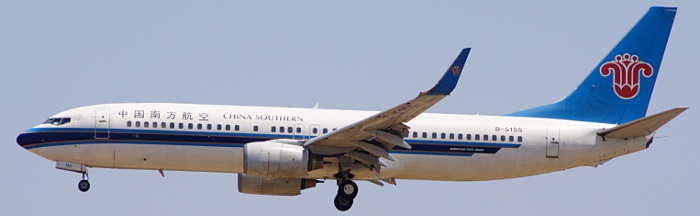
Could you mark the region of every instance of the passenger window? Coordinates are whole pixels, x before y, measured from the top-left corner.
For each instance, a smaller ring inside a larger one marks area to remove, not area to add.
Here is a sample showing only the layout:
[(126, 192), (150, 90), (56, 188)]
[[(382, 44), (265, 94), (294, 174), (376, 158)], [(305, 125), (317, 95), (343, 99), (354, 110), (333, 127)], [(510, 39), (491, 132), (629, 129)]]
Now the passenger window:
[(489, 140), (489, 136), (485, 134), (484, 136), (483, 134), (483, 139), (484, 141), (488, 141)]
[(145, 127), (143, 128), (148, 128), (149, 126), (149, 122), (147, 121), (145, 121), (143, 125)]
[(296, 129), (296, 133), (299, 134), (301, 134), (302, 130), (300, 127), (297, 127)]
[(471, 140), (471, 136), (472, 138), (471, 134), (466, 134), (466, 140)]
[(258, 126), (254, 126), (253, 129), (254, 132), (257, 132), (258, 130)]
[(317, 134), (318, 132), (318, 128), (313, 128), (312, 131), (313, 134)]
[(235, 125), (234, 129), (236, 130), (234, 131), (239, 131), (240, 130), (240, 126), (239, 125)]
[(231, 128), (230, 125), (226, 125), (225, 128), (226, 131), (230, 131)]
[(522, 136), (518, 136), (518, 139), (517, 137), (518, 142), (522, 142), (523, 140)]
[(461, 134), (458, 134), (458, 140), (462, 140), (463, 138), (463, 134), (459, 133)]
[(217, 124), (217, 130), (219, 130), (219, 132), (222, 128), (221, 124)]
[(449, 135), (449, 139), (454, 139), (454, 133), (450, 133)]
[(161, 122), (161, 128), (166, 128), (167, 125), (166, 122)]
[(136, 121), (135, 123), (135, 127), (140, 127), (140, 121)]
[(184, 124), (183, 123), (179, 123), (178, 126), (179, 129), (183, 129), (184, 128)]
[(287, 127), (287, 132), (289, 133), (293, 133), (293, 131), (292, 127)]
[(440, 139), (445, 139), (446, 138), (446, 134), (445, 133), (441, 133), (440, 137), (442, 138)]
[(188, 129), (193, 129), (194, 127), (193, 123), (188, 123)]
[(272, 133), (276, 132), (276, 127), (274, 126), (271, 127), (271, 132), (274, 132)]
[(509, 136), (509, 140), (510, 142), (514, 142), (514, 136)]
[(413, 132), (412, 135), (413, 133), (413, 138), (417, 138), (418, 136), (418, 132)]
[(501, 141), (505, 141), (506, 140), (506, 136), (505, 135), (501, 135)]
[(203, 127), (201, 123), (198, 123), (197, 125), (197, 129), (200, 130), (203, 128)]
[(427, 132), (423, 132), (422, 134), (422, 138), (427, 138)]
[(152, 127), (154, 128), (158, 128), (158, 123), (156, 122), (152, 122)]
[(212, 129), (212, 125), (211, 124), (207, 124), (207, 130), (211, 130)]
[(175, 128), (175, 123), (171, 122), (170, 124), (170, 128), (173, 129)]
[(492, 141), (497, 141), (498, 140), (497, 137), (498, 139), (497, 135), (492, 135)]
[(285, 131), (285, 127), (280, 127), (280, 133), (284, 133)]
[(127, 127), (131, 127), (132, 126), (132, 122), (131, 121), (127, 121)]
[(435, 132), (432, 133), (432, 138), (435, 139), (437, 138), (437, 133)]
[(474, 137), (475, 140), (480, 140), (480, 135), (479, 134), (475, 134)]

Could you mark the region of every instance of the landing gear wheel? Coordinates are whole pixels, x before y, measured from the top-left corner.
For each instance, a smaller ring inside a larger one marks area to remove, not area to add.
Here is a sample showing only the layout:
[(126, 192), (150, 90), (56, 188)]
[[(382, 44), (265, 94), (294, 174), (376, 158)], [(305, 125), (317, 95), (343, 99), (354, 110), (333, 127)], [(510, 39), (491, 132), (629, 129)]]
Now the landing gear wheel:
[(78, 188), (81, 192), (85, 192), (89, 190), (90, 186), (90, 184), (88, 180), (80, 180), (78, 184)]
[(344, 199), (353, 201), (352, 200), (357, 196), (358, 192), (358, 187), (356, 183), (354, 181), (350, 180), (347, 180), (343, 181), (339, 184), (338, 195)]
[(340, 194), (336, 196), (334, 200), (335, 207), (340, 211), (346, 211), (350, 209), (353, 203), (353, 199), (344, 199)]

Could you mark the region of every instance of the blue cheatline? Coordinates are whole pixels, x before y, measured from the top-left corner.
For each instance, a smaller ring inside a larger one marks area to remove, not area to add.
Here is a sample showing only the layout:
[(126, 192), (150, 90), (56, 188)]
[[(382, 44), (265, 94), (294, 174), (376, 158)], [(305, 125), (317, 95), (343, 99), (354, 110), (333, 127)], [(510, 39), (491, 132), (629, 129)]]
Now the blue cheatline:
[[(186, 132), (176, 131), (170, 131), (118, 129), (113, 129), (110, 135), (110, 139), (94, 140), (94, 129), (76, 128), (64, 128), (60, 129), (44, 128), (35, 128), (20, 135), (17, 142), (26, 149), (35, 149), (49, 147), (73, 145), (99, 145), (104, 144), (149, 145), (194, 146), (238, 148), (242, 148), (245, 143), (265, 141), (282, 138), (292, 139), (293, 135), (269, 134), (231, 133), (217, 133), (190, 131)], [(470, 156), (474, 154), (497, 154), (501, 148), (518, 148), (522, 145), (518, 142), (487, 142), (428, 140), (406, 140), (414, 147), (410, 150), (397, 147), (391, 150), (392, 153), (403, 154), (425, 154), (459, 156)], [(139, 133), (138, 137), (133, 135)]]
[(509, 114), (506, 116), (534, 117), (562, 119), (621, 124), (644, 117), (646, 114), (672, 26), (676, 12), (676, 7), (651, 7), (646, 14), (612, 50), (593, 70), (583, 82), (568, 96), (561, 100), (554, 103)]

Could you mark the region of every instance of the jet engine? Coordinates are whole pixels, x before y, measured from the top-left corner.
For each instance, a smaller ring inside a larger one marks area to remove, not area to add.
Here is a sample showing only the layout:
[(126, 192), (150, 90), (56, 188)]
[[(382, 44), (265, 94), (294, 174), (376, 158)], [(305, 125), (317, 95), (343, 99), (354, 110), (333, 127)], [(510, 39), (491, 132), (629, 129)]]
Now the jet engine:
[(309, 152), (303, 146), (295, 145), (299, 141), (293, 140), (272, 140), (274, 141), (256, 142), (249, 143), (244, 146), (244, 174), (248, 176), (263, 177), (268, 179), (279, 178), (302, 178), (307, 176), (307, 172), (316, 169), (323, 167), (323, 161), (322, 157), (318, 157)]
[(294, 140), (272, 140), (274, 141), (256, 142), (249, 143), (244, 146), (244, 172), (238, 174), (238, 190), (242, 193), (268, 195), (279, 195), (288, 196), (299, 195), (301, 190), (308, 188), (316, 187), (316, 179), (303, 179), (309, 171), (323, 167), (323, 158), (315, 155), (311, 153), (302, 146), (298, 145), (298, 141)]
[(262, 177), (250, 176), (240, 173), (238, 175), (238, 191), (241, 193), (264, 195), (291, 196), (299, 195), (303, 189), (312, 188), (316, 186), (316, 179), (287, 178), (279, 178), (269, 179)]

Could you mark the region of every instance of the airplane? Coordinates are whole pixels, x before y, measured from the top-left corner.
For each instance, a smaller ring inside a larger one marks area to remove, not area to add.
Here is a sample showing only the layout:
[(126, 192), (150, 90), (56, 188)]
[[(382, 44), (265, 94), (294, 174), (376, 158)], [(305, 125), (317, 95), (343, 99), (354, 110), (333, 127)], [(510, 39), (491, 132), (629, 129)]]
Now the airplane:
[(21, 147), (56, 163), (56, 168), (83, 174), (77, 188), (85, 193), (90, 188), (88, 168), (104, 168), (157, 170), (163, 175), (163, 170), (238, 173), (238, 191), (245, 194), (293, 196), (326, 180), (335, 180), (338, 188), (333, 204), (340, 212), (349, 210), (358, 194), (357, 181), (368, 181), (377, 185), (396, 184), (397, 179), (453, 181), (483, 181), (531, 176), (583, 166), (598, 166), (614, 158), (646, 149), (650, 146), (658, 129), (689, 108), (679, 107), (647, 116), (647, 111), (677, 8), (653, 6), (571, 94), (556, 102), (500, 116), (423, 113), (453, 92), (456, 87), (471, 49), (464, 48), (434, 86), (406, 102), (381, 112), (371, 111), (309, 108), (269, 107), (155, 103), (102, 104), (75, 108), (55, 114), (39, 125), (31, 128), (18, 135), (17, 142)]

